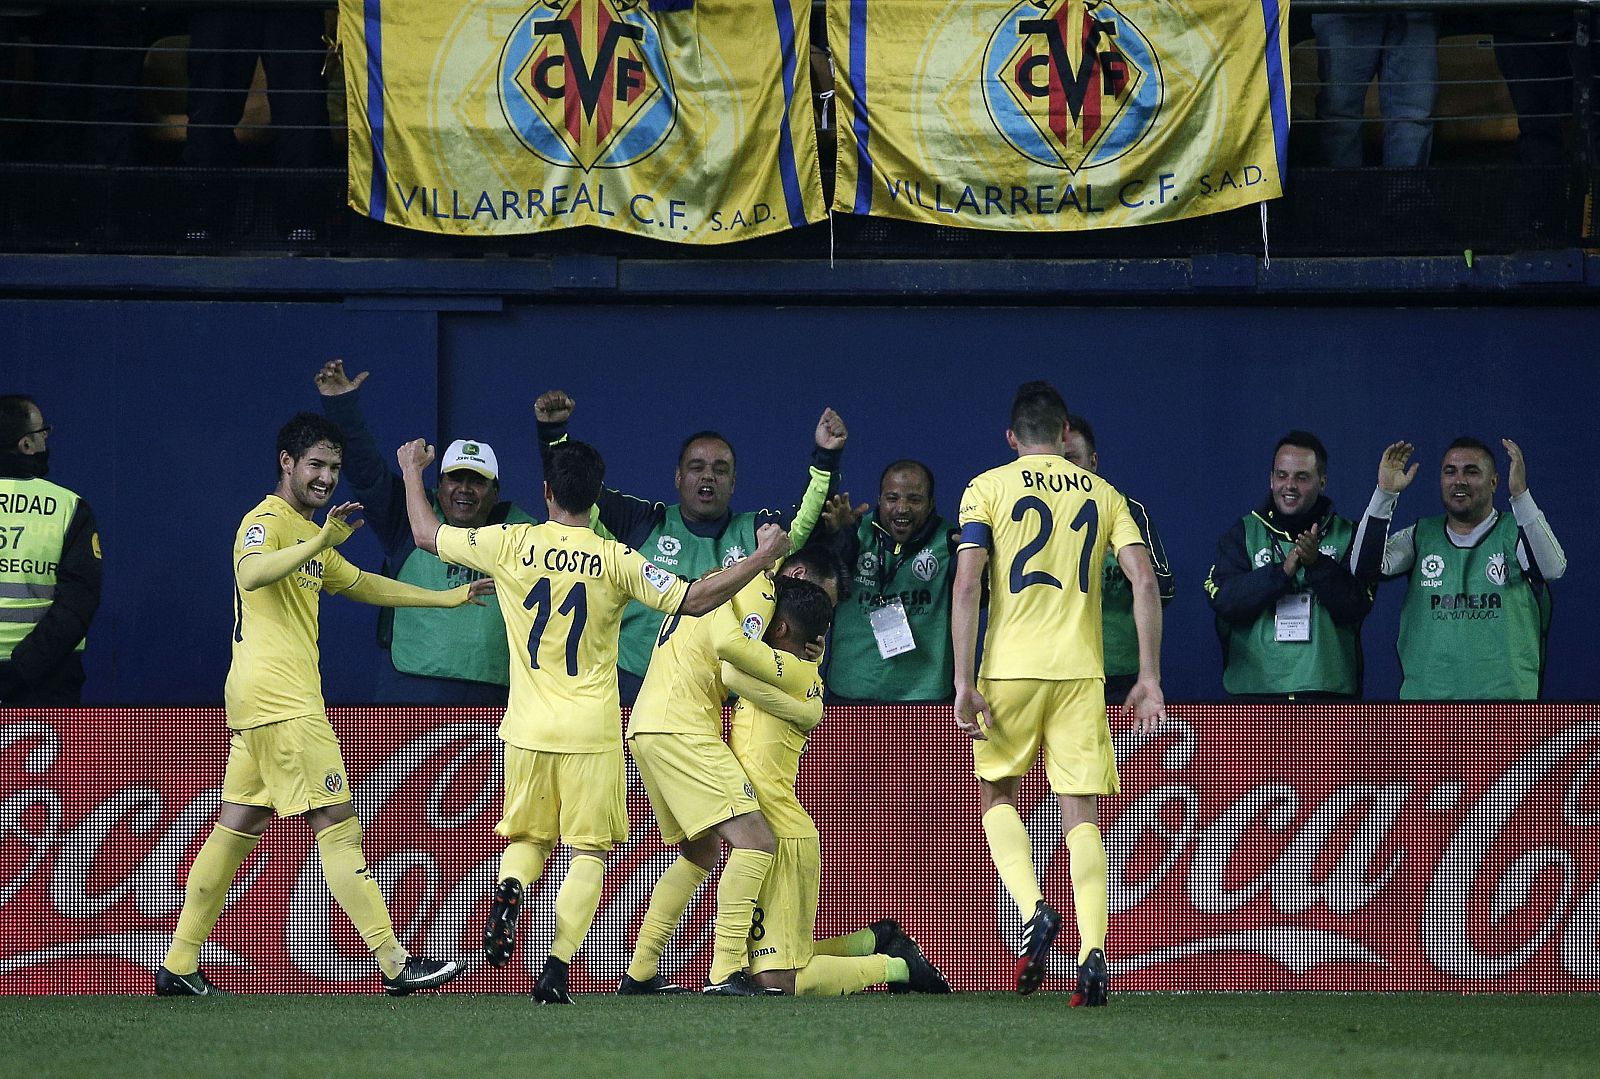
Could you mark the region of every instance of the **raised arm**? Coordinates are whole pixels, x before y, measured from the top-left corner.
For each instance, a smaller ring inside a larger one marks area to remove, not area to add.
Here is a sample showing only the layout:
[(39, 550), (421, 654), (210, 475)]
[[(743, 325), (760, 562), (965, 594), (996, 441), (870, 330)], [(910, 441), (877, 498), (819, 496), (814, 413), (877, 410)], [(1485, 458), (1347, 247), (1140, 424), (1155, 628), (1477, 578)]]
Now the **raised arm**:
[(236, 576), (239, 587), (245, 591), (253, 591), (286, 578), (314, 557), (341, 544), (363, 524), (360, 520), (350, 521), (349, 517), (363, 508), (360, 503), (348, 502), (330, 509), (319, 533), (312, 540), (269, 551), (245, 551), (236, 564)]
[[(591, 514), (591, 526), (596, 532), (635, 548), (639, 548), (666, 509), (665, 503), (653, 502), (603, 486)], [(547, 390), (535, 400), (535, 413), (542, 470), (550, 447), (568, 438), (568, 423), (575, 409), (575, 401), (562, 390)]]
[(682, 614), (692, 616), (704, 615), (725, 603), (761, 572), (789, 551), (789, 536), (775, 524), (766, 524), (757, 529), (757, 549), (748, 557), (728, 568), (692, 583), (685, 597), (681, 610)]
[(1519, 560), (1526, 571), (1538, 580), (1551, 581), (1563, 576), (1567, 567), (1567, 557), (1528, 489), (1523, 453), (1513, 440), (1501, 439), (1509, 455), (1508, 486), (1511, 508), (1520, 530)]
[(422, 479), (422, 473), (435, 459), (435, 449), (423, 439), (416, 439), (401, 446), (397, 451), (397, 459), (400, 466), (405, 495), (405, 505), (412, 541), (416, 547), (437, 555), (436, 539), (440, 524), (429, 503)]
[(358, 502), (362, 503), (366, 518), (386, 555), (393, 556), (409, 548), (410, 531), (406, 519), (401, 481), (390, 466), (367, 425), (361, 404), (360, 388), (370, 375), (365, 371), (352, 378), (347, 375), (342, 360), (335, 359), (323, 364), (314, 379), (325, 415), (339, 426), (346, 439), (341, 478), (350, 485)]

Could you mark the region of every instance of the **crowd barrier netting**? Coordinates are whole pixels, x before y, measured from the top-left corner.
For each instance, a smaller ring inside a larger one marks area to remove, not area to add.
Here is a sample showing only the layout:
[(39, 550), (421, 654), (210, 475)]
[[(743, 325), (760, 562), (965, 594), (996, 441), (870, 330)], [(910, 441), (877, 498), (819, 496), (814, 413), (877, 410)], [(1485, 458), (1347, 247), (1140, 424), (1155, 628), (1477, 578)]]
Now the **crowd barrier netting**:
[[(1169, 728), (1151, 737), (1117, 736), (1123, 793), (1102, 803), (1100, 818), (1110, 855), (1110, 956), (1114, 990), (1339, 990), (1600, 991), (1600, 704), (1251, 706), (1174, 705)], [(228, 738), (220, 708), (0, 711), (0, 993), (147, 992), (181, 907), (186, 869), (215, 816)], [(1021, 924), (984, 849), (968, 747), (944, 706), (831, 707), (803, 762), (800, 792), (822, 831), (823, 873), (819, 936), (849, 931), (884, 916), (900, 919), (959, 990), (1010, 989)], [(417, 953), (465, 956), (471, 967), (449, 990), (527, 991), (553, 935), (553, 897), (566, 863), (558, 853), (528, 903), (515, 959), (504, 971), (483, 965), (480, 938), (498, 862), (499, 757), (493, 709), (338, 708), (334, 712), (371, 861), (403, 941)], [(374, 992), (376, 967), (325, 887), (305, 823), (277, 822), (242, 871), (201, 962), (224, 989)], [(621, 975), (652, 883), (669, 862), (630, 765), (631, 840), (613, 855), (595, 927), (571, 968), (574, 991), (612, 990)], [(1046, 987), (1066, 988), (1076, 960), (1069, 879), (1055, 802), (1035, 774), (1020, 797), (1047, 895), (1066, 917)], [(713, 895), (702, 888), (662, 967), (684, 984), (700, 985), (710, 958)]]

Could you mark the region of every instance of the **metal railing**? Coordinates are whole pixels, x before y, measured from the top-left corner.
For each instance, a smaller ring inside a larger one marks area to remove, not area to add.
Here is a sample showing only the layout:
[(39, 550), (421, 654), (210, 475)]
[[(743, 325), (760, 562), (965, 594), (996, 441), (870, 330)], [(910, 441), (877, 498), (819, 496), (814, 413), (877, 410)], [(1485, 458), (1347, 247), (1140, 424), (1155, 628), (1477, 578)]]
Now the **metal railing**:
[[(161, 249), (172, 242), (315, 243), (337, 231), (352, 249), (426, 250), (423, 239), (347, 222), (328, 225), (343, 209), (344, 86), (327, 0), (279, 0), (266, 15), (257, 4), (176, 0), (151, 5), (130, 0), (38, 0), (0, 11), (0, 185), (10, 189), (5, 201), (75, 187), (98, 211), (72, 243), (76, 249)], [(1452, 175), (1471, 169), (1532, 170), (1517, 184), (1554, 194), (1566, 225), (1528, 222), (1529, 243), (1588, 242), (1586, 212), (1596, 154), (1595, 0), (1302, 0), (1292, 5), (1290, 191), (1282, 216), (1292, 220), (1299, 191), (1349, 189), (1353, 197), (1393, 201), (1385, 192), (1408, 185), (1449, 200)], [(1369, 96), (1370, 74), (1342, 70), (1338, 46), (1314, 31), (1311, 16), (1424, 13), (1447, 33), (1425, 49), (1439, 62), (1438, 78), (1389, 74)], [(1430, 100), (1422, 125), (1432, 146), (1430, 166), (1407, 178), (1348, 168), (1351, 127), (1356, 154), (1376, 164), (1391, 117), (1382, 116), (1383, 99), (1399, 89)], [(67, 241), (15, 211), (0, 215), (0, 250), (58, 249)], [(183, 193), (188, 220), (154, 230), (154, 209), (116, 211), (118, 201), (162, 188)], [(293, 20), (294, 28), (240, 42), (238, 21), (273, 19)], [(1213, 226), (1155, 227), (1181, 247), (1188, 232), (1227, 247)], [(1332, 251), (1362, 251), (1353, 223), (1323, 243)], [(1096, 252), (1116, 244), (1069, 239), (1064, 245)], [(1340, 131), (1347, 137), (1342, 160), (1330, 147)], [(860, 222), (864, 237), (896, 230)], [(818, 86), (819, 117), (826, 115), (828, 87)], [(963, 236), (959, 247), (985, 247)], [(1032, 239), (1009, 241), (1025, 251)]]

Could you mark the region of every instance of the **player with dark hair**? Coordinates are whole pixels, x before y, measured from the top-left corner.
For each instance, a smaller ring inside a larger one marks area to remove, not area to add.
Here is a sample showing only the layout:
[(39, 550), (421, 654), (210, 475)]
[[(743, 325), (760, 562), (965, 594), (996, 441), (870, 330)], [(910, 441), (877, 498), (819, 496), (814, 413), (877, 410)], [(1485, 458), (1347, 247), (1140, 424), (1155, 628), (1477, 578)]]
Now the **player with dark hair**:
[(1365, 581), (1408, 577), (1397, 648), (1402, 669), (1401, 699), (1537, 699), (1541, 690), (1550, 610), (1549, 582), (1562, 577), (1567, 567), (1567, 557), (1528, 488), (1524, 455), (1514, 440), (1500, 440), (1508, 456), (1509, 517), (1493, 507), (1500, 478), (1492, 449), (1479, 439), (1463, 436), (1449, 444), (1440, 466), (1440, 493), (1444, 512), (1389, 535), (1398, 495), (1414, 480), (1420, 465), (1407, 466), (1415, 447), (1407, 441), (1389, 445), (1380, 460), (1377, 486), (1356, 535), (1356, 574)]
[(556, 900), (555, 942), (532, 994), (542, 1003), (569, 1004), (568, 966), (589, 930), (600, 901), (606, 854), (628, 835), (625, 766), (620, 738), (616, 654), (622, 609), (632, 599), (672, 618), (705, 614), (724, 603), (787, 549), (787, 536), (775, 525), (761, 526), (752, 559), (691, 585), (589, 528), (590, 510), (603, 485), (604, 462), (594, 447), (568, 440), (547, 450), (544, 495), (549, 517), (547, 523), (460, 528), (440, 523), (428, 503), (421, 472), (434, 460), (433, 448), (419, 438), (398, 451), (415, 543), (445, 560), (489, 574), (496, 584), (511, 656), (509, 703), (498, 733), (505, 745), (503, 812), (495, 831), (507, 840), (484, 940), (489, 964), (502, 967), (511, 959), (524, 894), (540, 877), (557, 840), (572, 848), (573, 858)]
[[(1017, 975), (1018, 993), (1029, 994), (1040, 986), (1061, 918), (1044, 899), (1032, 861), (1031, 841), (1017, 808), (1017, 788), (1044, 745), (1046, 775), (1059, 800), (1080, 938), (1076, 1005), (1106, 1003), (1107, 856), (1097, 824), (1097, 797), (1120, 791), (1105, 708), (1101, 626), (1101, 566), (1109, 547), (1131, 584), (1141, 669), (1125, 705), (1139, 731), (1151, 730), (1165, 717), (1158, 673), (1162, 608), (1145, 542), (1120, 492), (1065, 458), (1069, 414), (1060, 394), (1046, 382), (1029, 382), (1017, 390), (1006, 440), (1018, 458), (971, 480), (960, 504), (960, 542), (952, 610), (956, 726), (973, 739), (974, 771), (981, 784), (984, 832), (999, 875), (1025, 919)], [(979, 606), (987, 577), (989, 605), (981, 678), (976, 669)]]
[(278, 431), (278, 487), (243, 518), (234, 543), (235, 590), (232, 659), (225, 689), (226, 715), (232, 734), (217, 823), (196, 856), (185, 885), (185, 899), (170, 948), (155, 978), (155, 992), (164, 996), (209, 996), (219, 992), (197, 965), (200, 949), (216, 922), (234, 877), (276, 813), (280, 817), (304, 816), (313, 831), (328, 887), (377, 959), (383, 988), (394, 996), (443, 985), (462, 971), (460, 962), (411, 956), (397, 939), (381, 892), (368, 870), (341, 752), (320, 692), (318, 628), (319, 595), (327, 590), (373, 605), (451, 607), (475, 601), (492, 587), (487, 580), (445, 591), (426, 590), (359, 570), (334, 550), (361, 524), (350, 519), (362, 507), (353, 501), (332, 507), (320, 528), (312, 522), (312, 513), (328, 504), (340, 475), (344, 437), (337, 427), (321, 416), (302, 412)]
[[(743, 588), (730, 604), (701, 619), (670, 617), (662, 623), (639, 698), (630, 715), (626, 740), (646, 788), (663, 842), (680, 846), (679, 856), (655, 884), (619, 994), (654, 995), (685, 992), (659, 974), (659, 961), (690, 900), (718, 862), (724, 840), (731, 849), (717, 886), (714, 954), (706, 994), (749, 997), (764, 992), (748, 975), (747, 941), (761, 887), (772, 865), (776, 843), (749, 778), (722, 736), (721, 707), (729, 692), (721, 676), (724, 662), (760, 681), (775, 684), (794, 662), (760, 641), (775, 612), (776, 592), (773, 574), (765, 571)], [(778, 575), (813, 581), (836, 598), (838, 585), (834, 561), (827, 551), (808, 546), (782, 567)], [(813, 650), (821, 656), (820, 639)]]
[(808, 644), (825, 635), (833, 615), (833, 600), (824, 589), (805, 580), (780, 576), (775, 582), (776, 606), (763, 640), (774, 649), (793, 657), (782, 664), (777, 685), (761, 681), (724, 662), (722, 668), (723, 683), (739, 697), (733, 716), (729, 744), (753, 786), (763, 814), (775, 836), (774, 862), (760, 892), (752, 922), (749, 945), (750, 970), (757, 984), (791, 995), (834, 996), (854, 993), (874, 985), (889, 984), (891, 991), (950, 992), (949, 984), (896, 922), (886, 919), (858, 932), (820, 941), (814, 940), (820, 883), (820, 837), (814, 822), (799, 801), (795, 789), (800, 761), (811, 731), (821, 721), (823, 688), (816, 664), (802, 658)]

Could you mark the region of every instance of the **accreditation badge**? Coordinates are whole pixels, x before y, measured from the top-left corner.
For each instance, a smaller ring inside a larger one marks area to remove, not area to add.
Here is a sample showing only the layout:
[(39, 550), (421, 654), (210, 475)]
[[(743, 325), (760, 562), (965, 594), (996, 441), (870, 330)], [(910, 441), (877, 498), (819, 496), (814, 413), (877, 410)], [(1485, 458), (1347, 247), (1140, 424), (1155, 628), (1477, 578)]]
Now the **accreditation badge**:
[(916, 646), (903, 603), (897, 596), (893, 601), (869, 611), (868, 617), (881, 658), (886, 659), (914, 650)]

